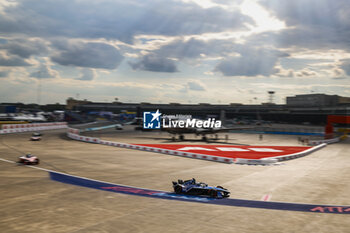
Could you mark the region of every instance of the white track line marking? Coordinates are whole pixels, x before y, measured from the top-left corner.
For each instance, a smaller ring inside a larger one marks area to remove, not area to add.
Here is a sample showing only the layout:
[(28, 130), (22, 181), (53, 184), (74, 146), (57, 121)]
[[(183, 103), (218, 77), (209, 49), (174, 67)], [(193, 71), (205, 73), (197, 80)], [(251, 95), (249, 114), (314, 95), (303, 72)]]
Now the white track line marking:
[(0, 160), (5, 162), (12, 163), (16, 163), (16, 162), (4, 159), (0, 158)]
[[(118, 184), (104, 181), (93, 179), (88, 178), (79, 176), (72, 175), (67, 173), (64, 173), (52, 170), (39, 167), (30, 165), (25, 165), (23, 166), (31, 168), (48, 172), (51, 172), (60, 174), (77, 178), (93, 181), (109, 184), (114, 185), (127, 187), (132, 188), (139, 188), (141, 187), (130, 186), (122, 184)], [(16, 162), (0, 158), (0, 161), (11, 163), (16, 163)], [(157, 190), (156, 191), (164, 192), (168, 192), (169, 191)], [(149, 188), (142, 188), (140, 189), (145, 189), (149, 190)]]

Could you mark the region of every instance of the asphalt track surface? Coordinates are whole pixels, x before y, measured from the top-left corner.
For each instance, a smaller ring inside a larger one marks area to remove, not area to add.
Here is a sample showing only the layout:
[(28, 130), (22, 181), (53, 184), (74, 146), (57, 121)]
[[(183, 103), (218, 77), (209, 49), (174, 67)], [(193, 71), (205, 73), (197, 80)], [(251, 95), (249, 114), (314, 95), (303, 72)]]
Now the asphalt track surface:
[(50, 171), (49, 173), (52, 180), (58, 181), (64, 183), (90, 188), (113, 192), (131, 195), (143, 196), (144, 197), (183, 201), (194, 202), (208, 204), (244, 207), (257, 208), (281, 210), (292, 211), (298, 211), (322, 213), (350, 214), (350, 206), (336, 206), (316, 205), (292, 203), (288, 203), (264, 201), (260, 201), (236, 199), (232, 199), (228, 198), (220, 199), (179, 194), (175, 194), (172, 192), (167, 192), (156, 190), (152, 190), (116, 184), (113, 184), (82, 177), (68, 175), (68, 174), (59, 173)]
[[(205, 204), (194, 202), (182, 202), (106, 192), (51, 181), (45, 172), (0, 162), (1, 194), (0, 206), (2, 214), (0, 225), (1, 232), (185, 232), (211, 232), (220, 230), (220, 232), (347, 232), (350, 226), (348, 215), (306, 213), (302, 212), (270, 210)], [(2, 158), (14, 160), (23, 152), (31, 152), (38, 155), (44, 163), (40, 167), (119, 184), (123, 184), (139, 187), (145, 187), (151, 190), (171, 190), (171, 180), (193, 178), (213, 184), (222, 185), (231, 191), (231, 197), (239, 199), (260, 200), (263, 195), (270, 194), (271, 202), (320, 203), (341, 206), (349, 204), (349, 142), (329, 146), (306, 157), (286, 162), (283, 166), (266, 167), (223, 164), (118, 148), (72, 141), (65, 137), (62, 130), (46, 132), (42, 142), (28, 142), (29, 133), (1, 136), (0, 152)], [(166, 142), (167, 135), (138, 133), (125, 131), (121, 132), (113, 132), (99, 133), (102, 139), (135, 143), (155, 143)], [(257, 141), (257, 135), (231, 134), (231, 143), (261, 145), (298, 145), (295, 137), (281, 136), (265, 136), (263, 141)], [(198, 144), (194, 137), (189, 139)], [(340, 210), (334, 207), (333, 212)]]

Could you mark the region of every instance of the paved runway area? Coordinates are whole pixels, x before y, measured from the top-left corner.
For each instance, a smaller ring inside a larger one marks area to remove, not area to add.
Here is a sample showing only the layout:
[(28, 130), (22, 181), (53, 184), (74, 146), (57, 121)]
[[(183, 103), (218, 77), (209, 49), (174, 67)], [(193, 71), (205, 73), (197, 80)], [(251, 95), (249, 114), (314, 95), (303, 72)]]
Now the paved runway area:
[[(348, 232), (350, 227), (349, 215), (321, 214), (220, 206), (154, 199), (100, 191), (51, 181), (46, 172), (0, 161), (0, 226), (1, 232), (186, 232), (328, 232)], [(279, 166), (252, 166), (216, 163), (167, 155), (78, 142), (66, 138), (63, 130), (44, 132), (43, 140), (38, 142), (29, 141), (29, 133), (6, 135), (0, 135), (0, 158), (14, 160), (23, 153), (28, 152), (39, 156), (42, 162), (41, 167), (109, 182), (158, 190), (171, 191), (171, 180), (195, 178), (213, 185), (221, 185), (229, 189), (233, 198), (260, 200), (268, 195), (272, 201), (318, 204), (349, 205), (350, 181), (350, 145), (349, 141), (331, 145), (306, 157), (286, 162)], [(136, 132), (126, 129), (121, 131), (108, 130), (89, 134), (109, 140), (132, 143), (170, 143), (167, 133), (151, 132)], [(228, 143), (255, 145), (299, 145), (296, 136), (265, 135), (262, 141), (258, 141), (258, 135), (244, 134), (230, 134)], [(193, 136), (188, 136), (186, 143), (202, 143)]]

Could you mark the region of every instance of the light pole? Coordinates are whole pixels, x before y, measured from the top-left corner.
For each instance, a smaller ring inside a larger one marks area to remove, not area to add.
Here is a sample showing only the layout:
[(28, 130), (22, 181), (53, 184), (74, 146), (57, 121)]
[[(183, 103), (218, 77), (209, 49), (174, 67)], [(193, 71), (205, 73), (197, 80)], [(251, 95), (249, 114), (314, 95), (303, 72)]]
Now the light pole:
[(37, 101), (38, 105), (40, 105), (41, 99), (41, 78), (42, 74), (41, 70), (39, 71), (38, 72), (38, 80), (37, 95)]

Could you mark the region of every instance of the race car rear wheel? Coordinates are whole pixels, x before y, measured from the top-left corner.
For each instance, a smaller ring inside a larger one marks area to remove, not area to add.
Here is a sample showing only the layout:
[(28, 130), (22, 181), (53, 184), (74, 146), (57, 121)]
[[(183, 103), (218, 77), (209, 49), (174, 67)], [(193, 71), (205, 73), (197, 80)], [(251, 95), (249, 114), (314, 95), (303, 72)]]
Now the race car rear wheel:
[(182, 191), (182, 187), (178, 185), (179, 186), (175, 186), (174, 189), (174, 190), (176, 194), (180, 194)]

